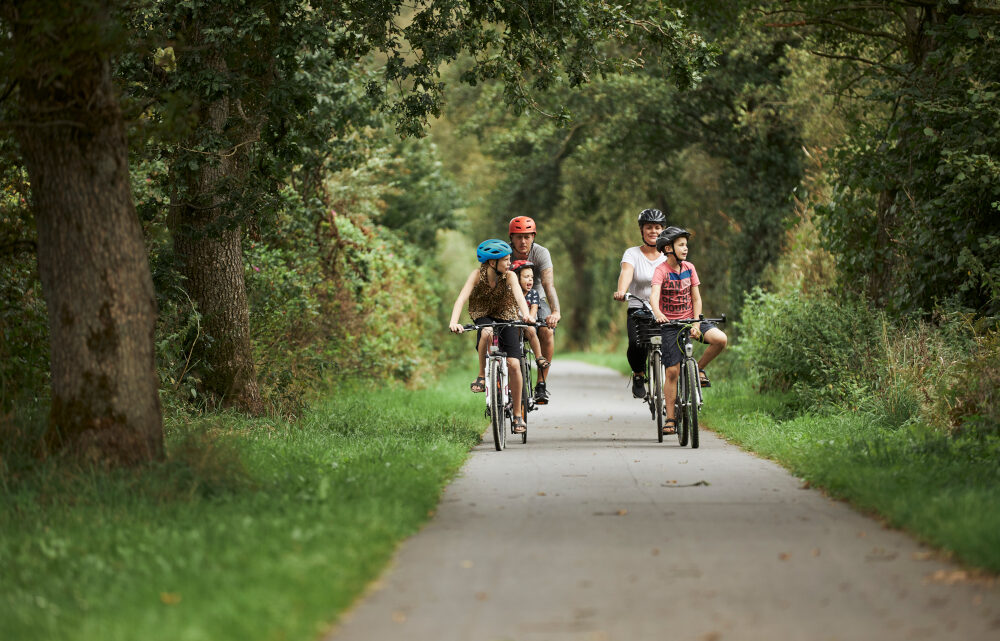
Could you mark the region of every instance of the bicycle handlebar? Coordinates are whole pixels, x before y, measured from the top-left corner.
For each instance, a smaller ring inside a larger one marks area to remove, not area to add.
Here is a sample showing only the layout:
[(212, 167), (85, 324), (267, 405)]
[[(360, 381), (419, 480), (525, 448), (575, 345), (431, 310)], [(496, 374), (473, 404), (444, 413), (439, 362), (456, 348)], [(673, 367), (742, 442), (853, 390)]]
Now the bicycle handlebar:
[(463, 325), (463, 330), (467, 331), (478, 330), (486, 328), (503, 327), (509, 326), (529, 328), (537, 328), (548, 327), (544, 322), (537, 321), (534, 323), (526, 323), (522, 321), (499, 321), (492, 323), (488, 323), (480, 325), (474, 324)]
[[(726, 323), (726, 314), (722, 314), (720, 318), (706, 318), (703, 314), (696, 319), (680, 319), (670, 320), (659, 324), (664, 325), (677, 326), (686, 325), (699, 322)], [(624, 300), (628, 300), (633, 299), (638, 301), (652, 313), (653, 310), (648, 300), (635, 296), (630, 293), (625, 293)]]

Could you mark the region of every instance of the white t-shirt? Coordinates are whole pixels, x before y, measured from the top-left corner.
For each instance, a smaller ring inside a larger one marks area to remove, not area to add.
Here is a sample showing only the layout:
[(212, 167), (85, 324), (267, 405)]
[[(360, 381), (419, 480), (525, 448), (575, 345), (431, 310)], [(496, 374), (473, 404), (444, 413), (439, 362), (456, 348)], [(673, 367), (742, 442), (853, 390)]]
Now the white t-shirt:
[[(641, 247), (636, 246), (628, 249), (624, 252), (621, 262), (623, 264), (627, 263), (633, 266), (634, 271), (632, 280), (627, 290), (632, 295), (649, 301), (653, 275), (656, 267), (666, 260), (666, 256), (661, 253), (655, 260), (649, 260), (642, 252)], [(628, 300), (629, 308), (641, 308), (642, 304), (635, 300)]]

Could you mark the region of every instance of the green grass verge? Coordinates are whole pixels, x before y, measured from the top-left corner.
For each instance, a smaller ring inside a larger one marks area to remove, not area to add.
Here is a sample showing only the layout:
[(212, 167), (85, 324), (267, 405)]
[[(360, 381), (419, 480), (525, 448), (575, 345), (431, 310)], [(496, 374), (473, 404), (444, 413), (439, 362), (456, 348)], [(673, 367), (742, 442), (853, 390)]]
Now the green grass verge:
[(271, 419), (247, 420), (232, 416), (168, 422), (169, 461), (141, 473), (70, 472), (50, 461), (10, 485), (0, 499), (0, 639), (188, 640), (315, 639), (385, 566), (399, 541), (417, 530), (436, 506), (443, 486), (457, 470), (482, 431), (481, 396), (454, 393), (466, 384), (464, 374), (427, 390), (338, 391), (293, 425)]
[(904, 529), (925, 541), (955, 555), (959, 560), (997, 573), (1000, 569), (1000, 437), (951, 437), (941, 431), (918, 424), (893, 429), (879, 424), (877, 416), (854, 413), (827, 415), (795, 414), (780, 396), (756, 393), (744, 380), (715, 380), (707, 396), (703, 415), (705, 425), (743, 447), (777, 461), (801, 477), (862, 509), (880, 514), (890, 525)]

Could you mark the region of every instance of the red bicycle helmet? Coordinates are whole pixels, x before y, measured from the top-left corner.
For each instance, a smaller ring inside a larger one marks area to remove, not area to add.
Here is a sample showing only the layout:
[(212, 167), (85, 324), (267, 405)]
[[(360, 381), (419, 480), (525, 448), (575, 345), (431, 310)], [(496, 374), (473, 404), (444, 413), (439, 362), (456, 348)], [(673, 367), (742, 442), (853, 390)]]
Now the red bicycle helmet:
[(535, 222), (532, 218), (525, 216), (519, 216), (512, 219), (509, 224), (509, 234), (522, 233), (536, 233), (537, 231)]

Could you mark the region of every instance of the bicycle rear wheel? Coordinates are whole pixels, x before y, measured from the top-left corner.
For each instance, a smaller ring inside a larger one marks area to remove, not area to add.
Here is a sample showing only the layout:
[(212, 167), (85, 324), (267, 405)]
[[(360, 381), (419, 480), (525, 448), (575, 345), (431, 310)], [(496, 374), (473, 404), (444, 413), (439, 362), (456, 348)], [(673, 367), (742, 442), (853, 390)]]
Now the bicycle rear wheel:
[(698, 372), (697, 362), (690, 358), (687, 362), (687, 415), (688, 429), (690, 433), (691, 448), (699, 448), (698, 404), (698, 397), (700, 382)]
[(494, 438), (495, 450), (500, 451), (504, 450), (506, 437), (505, 420), (505, 409), (503, 399), (503, 387), (504, 383), (499, 360), (495, 358), (490, 358), (488, 366), (488, 378), (487, 383), (489, 387), (491, 424)]
[(649, 392), (656, 424), (658, 442), (663, 442), (663, 434), (664, 414), (665, 410), (663, 396), (663, 369), (661, 363), (661, 356), (658, 351), (654, 351), (650, 357), (652, 375)]

